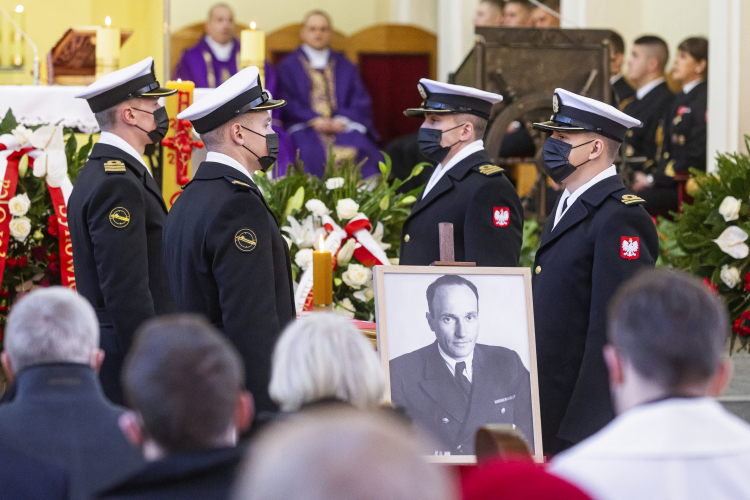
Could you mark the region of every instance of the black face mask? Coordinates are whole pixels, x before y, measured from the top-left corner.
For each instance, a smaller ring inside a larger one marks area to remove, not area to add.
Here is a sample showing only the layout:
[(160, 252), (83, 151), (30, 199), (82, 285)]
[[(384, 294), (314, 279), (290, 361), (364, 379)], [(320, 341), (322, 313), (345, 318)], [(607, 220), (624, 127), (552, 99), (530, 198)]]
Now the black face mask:
[(243, 147), (250, 152), (257, 158), (263, 172), (266, 172), (276, 161), (279, 149), (279, 141), (278, 134), (274, 133), (264, 135), (242, 126), (242, 128), (262, 137), (265, 137), (268, 151), (267, 156), (259, 156), (243, 144), (242, 147)]
[(152, 113), (138, 108), (132, 108), (136, 110), (153, 115), (156, 125), (155, 130), (147, 131), (136, 125), (136, 127), (145, 132), (154, 144), (158, 144), (167, 134), (169, 127), (169, 118), (165, 107), (161, 107)]
[(460, 127), (466, 124), (462, 124), (445, 131), (442, 131), (438, 129), (420, 128), (418, 136), (419, 149), (425, 157), (437, 163), (441, 163), (449, 153), (452, 147), (459, 143), (461, 141), (458, 141), (451, 146), (443, 147), (441, 145), (442, 134)]
[(570, 144), (552, 137), (549, 137), (546, 141), (543, 150), (543, 156), (546, 172), (554, 182), (559, 183), (563, 181), (573, 173), (576, 169), (591, 160), (588, 160), (576, 166), (569, 163), (568, 157), (572, 149), (591, 143), (593, 140), (574, 147)]

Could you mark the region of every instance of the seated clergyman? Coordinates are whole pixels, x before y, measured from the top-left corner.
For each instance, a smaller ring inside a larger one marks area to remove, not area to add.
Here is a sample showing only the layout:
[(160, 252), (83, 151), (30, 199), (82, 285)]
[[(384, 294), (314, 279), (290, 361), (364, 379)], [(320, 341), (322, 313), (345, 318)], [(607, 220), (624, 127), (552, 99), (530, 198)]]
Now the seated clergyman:
[(533, 450), (533, 428), (530, 377), (518, 354), (507, 348), (476, 343), (479, 333), (479, 298), (476, 286), (465, 278), (455, 275), (445, 275), (433, 282), (427, 289), (428, 312), (426, 316), (430, 329), (435, 333), (436, 342), (390, 361), (391, 397), (394, 406), (404, 408), (411, 418), (434, 435), (443, 446), (435, 454), (474, 454), (474, 437), (478, 428), (491, 423), (511, 423), (520, 430)]

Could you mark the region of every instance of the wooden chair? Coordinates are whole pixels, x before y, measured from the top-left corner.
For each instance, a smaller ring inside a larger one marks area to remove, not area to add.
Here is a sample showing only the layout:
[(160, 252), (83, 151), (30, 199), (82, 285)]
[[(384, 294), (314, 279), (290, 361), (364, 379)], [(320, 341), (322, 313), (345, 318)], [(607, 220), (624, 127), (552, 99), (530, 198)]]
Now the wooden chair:
[[(266, 37), (266, 59), (276, 65), (287, 55), (293, 51), (301, 44), (300, 31), (302, 27), (302, 23), (296, 23), (285, 26), (267, 34)], [(334, 29), (331, 44), (332, 49), (340, 52), (344, 52), (348, 42), (348, 37), (341, 32)]]
[(478, 429), (475, 439), (475, 452), (478, 463), (495, 458), (512, 459), (517, 460), (519, 459), (533, 461), (532, 453), (522, 434), (510, 424), (489, 424)]
[[(170, 41), (170, 71), (169, 80), (172, 76), (183, 52), (196, 44), (200, 41), (201, 37), (205, 35), (205, 22), (193, 24), (180, 29), (171, 34)], [(235, 23), (235, 35), (238, 39), (241, 31), (250, 27), (247, 24)]]
[(410, 107), (418, 107), (422, 99), (416, 89), (419, 78), (436, 78), (437, 60), (437, 35), (414, 26), (391, 24), (379, 24), (360, 30), (349, 37), (345, 49), (346, 56), (359, 66), (360, 75), (373, 101), (373, 118), (375, 127), (381, 137), (382, 144), (386, 146), (392, 139), (417, 132), (421, 121), (403, 116), (403, 110)]

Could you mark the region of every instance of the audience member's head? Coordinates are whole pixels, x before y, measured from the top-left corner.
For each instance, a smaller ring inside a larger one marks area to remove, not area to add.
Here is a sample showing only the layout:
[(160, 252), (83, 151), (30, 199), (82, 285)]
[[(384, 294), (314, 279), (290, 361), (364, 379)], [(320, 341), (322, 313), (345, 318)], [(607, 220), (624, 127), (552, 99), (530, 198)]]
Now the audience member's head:
[(628, 61), (628, 79), (638, 88), (643, 86), (656, 79), (664, 76), (664, 71), (669, 58), (669, 50), (665, 41), (661, 37), (650, 35), (639, 37), (634, 42), (631, 55)]
[(673, 78), (684, 85), (693, 81), (701, 79), (706, 79), (708, 70), (708, 39), (701, 37), (692, 37), (686, 39), (679, 45), (672, 74)]
[[(560, 27), (560, 18), (554, 15), (547, 10), (540, 7), (537, 7), (533, 9), (530, 22), (532, 27), (541, 28), (555, 28)], [(560, 0), (546, 0), (544, 3), (546, 7), (554, 11), (559, 15), (560, 13)]]
[(615, 76), (621, 73), (625, 55), (625, 45), (624, 40), (620, 34), (614, 31), (613, 31), (610, 40), (610, 76)]
[(8, 317), (5, 333), (4, 344), (5, 349), (0, 357), (7, 376), (11, 379), (20, 371), (31, 366), (50, 363), (67, 363), (88, 364), (97, 372), (104, 358), (104, 352), (99, 349), (99, 327), (96, 315), (90, 304), (82, 297), (71, 290), (60, 287), (51, 287), (33, 291), (19, 300), (13, 307)]
[(450, 500), (456, 498), (454, 485), (448, 468), (429, 464), (422, 456), (429, 447), (417, 439), (411, 429), (395, 417), (369, 412), (359, 412), (349, 409), (325, 409), (299, 414), (271, 428), (259, 436), (238, 475), (234, 496), (235, 500), (362, 500)]
[(149, 321), (140, 328), (125, 362), (122, 379), (126, 401), (134, 411), (124, 414), (120, 421), (120, 425), (127, 438), (134, 444), (143, 448), (144, 456), (151, 461), (172, 453), (236, 445), (237, 435), (249, 428), (253, 412), (252, 397), (244, 388), (244, 373), (241, 359), (231, 343), (201, 317), (189, 315), (177, 315)]
[(590, 497), (575, 486), (545, 471), (544, 467), (532, 462), (495, 460), (482, 465), (467, 475), (462, 483), (462, 500), (469, 500), (590, 500)]
[(301, 31), (301, 38), (302, 42), (317, 50), (327, 49), (330, 45), (333, 34), (333, 30), (330, 16), (325, 12), (321, 10), (313, 10), (306, 15), (304, 19)]
[(634, 406), (665, 397), (692, 397), (717, 396), (731, 377), (731, 364), (724, 356), (727, 338), (727, 312), (719, 297), (713, 295), (700, 281), (679, 272), (669, 271), (647, 271), (622, 286), (609, 306), (608, 329), (609, 343), (603, 352), (609, 369), (611, 386), (616, 409), (620, 413)]
[(503, 26), (503, 0), (482, 0), (477, 7), (473, 22), (475, 26)]
[(360, 409), (375, 409), (379, 404), (384, 394), (384, 373), (379, 359), (369, 341), (346, 318), (333, 314), (312, 314), (291, 324), (281, 335), (277, 342), (272, 359), (272, 370), (269, 392), (273, 400), (277, 402), (283, 411), (295, 411), (305, 405), (327, 400), (340, 400)]
[(216, 42), (223, 45), (232, 41), (235, 35), (234, 28), (234, 15), (230, 5), (223, 3), (219, 3), (212, 6), (208, 14), (208, 18), (205, 27), (206, 34)]
[(531, 14), (535, 6), (527, 0), (506, 0), (503, 10), (503, 22), (504, 26), (515, 27), (527, 27), (531, 25)]

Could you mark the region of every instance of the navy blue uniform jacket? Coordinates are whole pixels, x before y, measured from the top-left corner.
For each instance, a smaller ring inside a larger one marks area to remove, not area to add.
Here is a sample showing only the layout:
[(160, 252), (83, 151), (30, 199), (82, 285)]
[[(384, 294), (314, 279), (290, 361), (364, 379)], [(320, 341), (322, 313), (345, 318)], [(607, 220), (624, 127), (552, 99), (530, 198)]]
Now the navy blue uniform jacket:
[(281, 331), (296, 315), (294, 303), (289, 250), (275, 219), (258, 188), (252, 181), (230, 166), (215, 162), (202, 162), (193, 179), (173, 205), (164, 228), (165, 258), (178, 311), (201, 314), (223, 331), (241, 354), (245, 367), (247, 389), (253, 393), (257, 412), (277, 409), (268, 394), (271, 356), (276, 339)]
[(444, 222), (453, 223), (455, 257), (456, 261), (474, 262), (479, 266), (514, 267), (518, 266), (521, 248), (523, 224), (523, 210), (516, 190), (506, 177), (503, 169), (492, 165), (485, 149), (470, 155), (457, 163), (449, 169), (424, 197), (420, 198), (413, 206), (411, 214), (404, 224), (402, 232), (400, 259), (400, 265), (428, 265), (440, 260), (439, 224)]
[(529, 374), (517, 353), (504, 347), (476, 344), (474, 351), (472, 374), (472, 388), (468, 400), (443, 359), (435, 343), (396, 358), (390, 361), (391, 400), (395, 407), (405, 409), (408, 416), (434, 436), (441, 448), (435, 451), (440, 454), (473, 455), (476, 430), (487, 424), (502, 423), (515, 424), (526, 438), (532, 450), (534, 449), (531, 387)]
[(86, 164), (78, 176), (68, 204), (68, 222), (71, 236), (77, 291), (89, 301), (96, 310), (101, 330), (101, 345), (106, 354), (100, 375), (105, 393), (113, 402), (121, 404), (123, 400), (120, 384), (121, 365), (137, 328), (146, 320), (158, 315), (173, 312), (173, 304), (163, 256), (162, 231), (167, 211), (161, 192), (152, 176), (136, 158), (111, 145), (96, 144)]
[(604, 427), (614, 416), (610, 395), (607, 369), (603, 357), (602, 349), (606, 342), (606, 317), (609, 301), (620, 286), (643, 269), (653, 268), (658, 255), (658, 237), (653, 221), (642, 206), (643, 200), (627, 191), (620, 177), (614, 176), (602, 180), (591, 187), (569, 206), (564, 215), (553, 230), (554, 215), (548, 218), (543, 229), (542, 241), (536, 255), (532, 283), (544, 453), (555, 453), (561, 450), (558, 440), (576, 444)]

